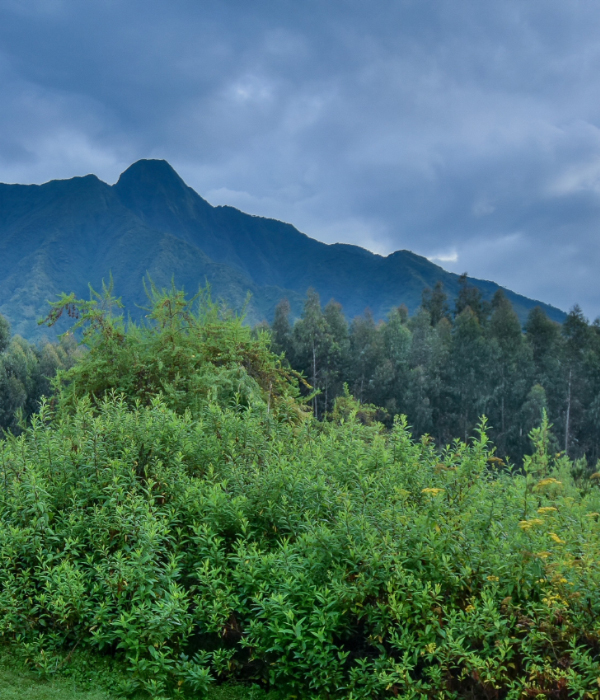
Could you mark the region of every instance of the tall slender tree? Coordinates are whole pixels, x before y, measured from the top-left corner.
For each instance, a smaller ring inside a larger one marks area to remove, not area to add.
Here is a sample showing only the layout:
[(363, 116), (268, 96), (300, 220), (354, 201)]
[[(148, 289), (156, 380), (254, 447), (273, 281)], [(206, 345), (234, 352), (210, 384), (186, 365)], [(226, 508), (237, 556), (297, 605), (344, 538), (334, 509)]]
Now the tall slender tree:
[[(327, 364), (327, 358), (332, 340), (328, 325), (323, 313), (318, 293), (312, 287), (308, 292), (301, 317), (294, 326), (292, 339), (293, 345), (292, 353), (296, 360), (296, 368), (304, 373), (315, 391), (323, 391), (323, 374)], [(321, 414), (319, 396), (315, 395), (313, 399), (313, 409), (315, 417), (319, 418)]]
[(291, 363), (293, 363), (292, 350), (292, 329), (289, 318), (291, 311), (290, 305), (288, 299), (284, 297), (277, 305), (275, 311), (274, 320), (271, 327), (272, 335), (272, 342), (273, 350), (278, 353), (285, 353)]
[(494, 296), (492, 303), (492, 312), (489, 325), (491, 360), (490, 371), (495, 379), (489, 410), (493, 438), (501, 455), (505, 456), (508, 452), (521, 452), (527, 448), (527, 437), (523, 437), (519, 424), (519, 416), (521, 408), (527, 397), (533, 378), (533, 361), (531, 348), (525, 341), (519, 319), (511, 304), (501, 289)]
[(454, 313), (455, 317), (459, 316), (468, 306), (482, 325), (486, 322), (490, 312), (490, 304), (483, 299), (480, 289), (469, 283), (466, 271), (459, 277), (459, 291), (455, 301), (455, 309)]
[(10, 343), (11, 333), (10, 325), (8, 321), (4, 316), (0, 314), (0, 353), (4, 352)]
[(431, 325), (436, 326), (439, 321), (443, 318), (450, 318), (450, 314), (447, 295), (442, 282), (438, 280), (433, 289), (426, 287), (422, 293), (422, 308), (429, 312), (430, 316)]
[(573, 440), (577, 440), (578, 425), (581, 420), (581, 409), (587, 387), (586, 377), (584, 372), (586, 355), (591, 346), (592, 336), (589, 324), (580, 308), (577, 304), (569, 313), (562, 327), (562, 334), (564, 338), (564, 376), (566, 384), (564, 418), (564, 451), (568, 456)]
[(324, 358), (322, 397), (323, 411), (328, 412), (333, 408), (333, 404), (336, 397), (342, 395), (346, 375), (347, 377), (350, 361), (350, 351), (349, 328), (348, 323), (344, 315), (341, 304), (332, 299), (326, 306), (323, 313), (327, 328), (327, 351)]
[(453, 399), (455, 414), (454, 436), (459, 436), (463, 439), (468, 439), (480, 416), (487, 413), (490, 396), (489, 347), (478, 317), (468, 304), (455, 319), (452, 338), (452, 343), (447, 372), (448, 372), (449, 392)]
[(382, 337), (371, 312), (368, 308), (363, 315), (355, 318), (352, 322), (350, 328), (350, 342), (352, 357), (351, 388), (353, 393), (361, 402), (370, 403), (374, 402), (375, 385), (373, 380), (376, 369), (383, 359)]

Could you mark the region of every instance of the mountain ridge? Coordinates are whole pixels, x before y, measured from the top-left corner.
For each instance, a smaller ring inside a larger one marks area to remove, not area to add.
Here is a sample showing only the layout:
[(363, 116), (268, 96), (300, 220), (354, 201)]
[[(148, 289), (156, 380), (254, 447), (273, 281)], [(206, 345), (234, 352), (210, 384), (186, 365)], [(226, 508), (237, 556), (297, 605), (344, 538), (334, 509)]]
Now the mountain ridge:
[[(247, 307), (249, 321), (271, 320), (277, 301), (288, 296), (294, 314), (299, 314), (306, 289), (314, 287), (325, 302), (335, 297), (350, 318), (370, 308), (376, 318), (384, 318), (391, 308), (404, 302), (412, 313), (419, 305), (423, 288), (441, 279), (451, 300), (458, 292), (458, 277), (412, 251), (398, 250), (384, 257), (348, 243), (327, 244), (311, 238), (288, 223), (265, 217), (249, 215), (231, 206), (213, 206), (185, 183), (166, 160), (140, 160), (128, 167), (112, 186), (92, 174), (36, 185), (0, 184), (0, 312), (8, 318), (15, 331), (31, 339), (42, 334), (35, 320), (47, 312), (47, 301), (62, 291), (86, 295), (88, 282), (97, 288), (112, 271), (116, 291), (130, 309), (145, 302), (141, 279), (148, 272), (159, 286), (168, 285), (173, 276), (176, 284), (193, 292), (206, 281), (212, 284), (213, 294), (239, 310), (250, 290), (252, 297)], [(564, 311), (505, 289), (522, 321), (530, 309), (540, 305), (552, 319), (562, 321)], [(490, 298), (499, 286), (491, 281), (470, 278), (470, 282), (481, 289), (485, 298)]]

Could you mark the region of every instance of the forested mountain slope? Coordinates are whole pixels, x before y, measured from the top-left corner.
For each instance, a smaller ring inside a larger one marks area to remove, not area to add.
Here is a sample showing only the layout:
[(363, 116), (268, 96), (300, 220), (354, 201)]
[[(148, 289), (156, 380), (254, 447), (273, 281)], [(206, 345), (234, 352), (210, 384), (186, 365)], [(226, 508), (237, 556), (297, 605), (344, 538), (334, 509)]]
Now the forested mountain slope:
[[(423, 289), (441, 280), (451, 300), (458, 293), (458, 276), (409, 251), (398, 251), (384, 258), (358, 247), (342, 244), (326, 245), (307, 236), (287, 223), (249, 215), (230, 207), (213, 207), (185, 184), (167, 162), (158, 160), (141, 160), (129, 167), (112, 187), (92, 175), (38, 185), (0, 185), (0, 312), (10, 320), (14, 332), (32, 338), (40, 332), (35, 321), (47, 311), (47, 301), (63, 290), (85, 296), (89, 282), (96, 286), (112, 272), (116, 290), (130, 309), (145, 302), (139, 281), (147, 271), (160, 287), (174, 277), (176, 284), (193, 291), (208, 280), (216, 297), (239, 309), (250, 291), (252, 296), (248, 309), (248, 321), (271, 320), (277, 302), (286, 295), (294, 313), (299, 314), (305, 292), (312, 285), (324, 300), (336, 298), (351, 318), (369, 307), (377, 318), (384, 318), (392, 307), (405, 303), (411, 313), (418, 307)], [(552, 319), (560, 321), (565, 317), (561, 310), (506, 291), (522, 322), (532, 307), (540, 305)], [(489, 281), (470, 280), (489, 300), (499, 286)]]

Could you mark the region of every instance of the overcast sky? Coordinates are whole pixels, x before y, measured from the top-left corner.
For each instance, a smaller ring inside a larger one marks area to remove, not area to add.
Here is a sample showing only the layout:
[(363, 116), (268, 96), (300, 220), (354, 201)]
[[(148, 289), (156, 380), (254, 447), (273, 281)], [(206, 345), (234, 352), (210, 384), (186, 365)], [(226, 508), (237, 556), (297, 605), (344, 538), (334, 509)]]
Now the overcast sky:
[(311, 236), (327, 242), (345, 241), (382, 254), (408, 248), (454, 271), (493, 280), (526, 295), (569, 309), (577, 301), (592, 319), (600, 309), (600, 2), (573, 0), (402, 0), (352, 1), (259, 0), (0, 0), (0, 181), (34, 183), (93, 172), (111, 184), (133, 160), (164, 157), (208, 201), (287, 221)]

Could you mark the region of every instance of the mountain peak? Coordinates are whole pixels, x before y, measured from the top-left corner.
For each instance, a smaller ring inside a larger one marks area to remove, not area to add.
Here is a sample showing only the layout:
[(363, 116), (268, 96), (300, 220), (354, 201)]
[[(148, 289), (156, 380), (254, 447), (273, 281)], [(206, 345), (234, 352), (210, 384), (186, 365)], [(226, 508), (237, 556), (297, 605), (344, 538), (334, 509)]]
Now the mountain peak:
[(154, 159), (142, 159), (134, 163), (123, 172), (115, 186), (120, 191), (126, 190), (132, 187), (156, 188), (158, 186), (171, 190), (175, 187), (179, 189), (187, 187), (184, 182), (173, 168), (166, 160)]
[(187, 185), (167, 161), (155, 159), (151, 160), (144, 159), (134, 163), (122, 173), (114, 188), (122, 203), (141, 217), (145, 224), (157, 229), (168, 231), (184, 237), (182, 226), (184, 222), (193, 220), (197, 217), (199, 209), (211, 209), (210, 205)]
[(122, 173), (114, 188), (123, 203), (127, 206), (139, 212), (161, 212), (165, 213), (174, 209), (189, 208), (191, 203), (201, 199), (182, 179), (166, 160), (140, 160), (134, 163)]

